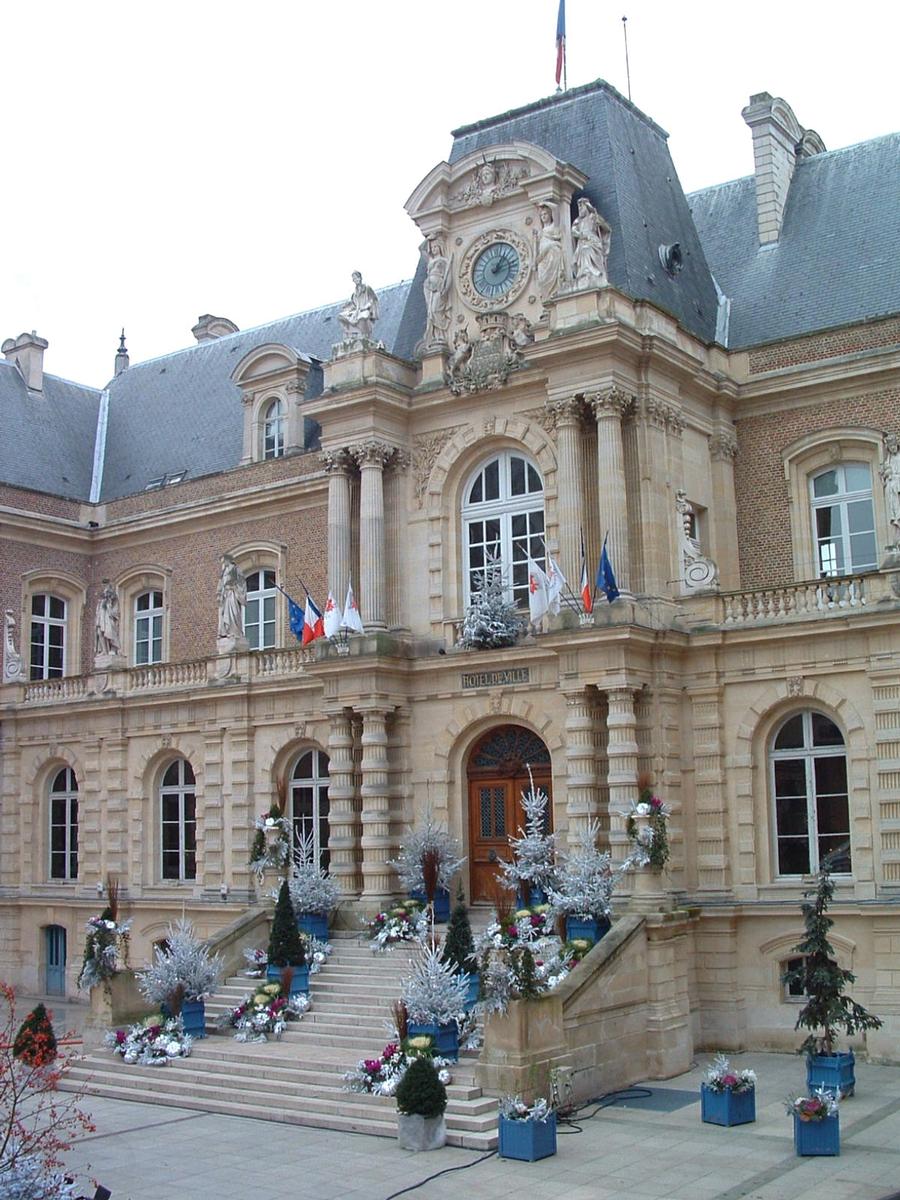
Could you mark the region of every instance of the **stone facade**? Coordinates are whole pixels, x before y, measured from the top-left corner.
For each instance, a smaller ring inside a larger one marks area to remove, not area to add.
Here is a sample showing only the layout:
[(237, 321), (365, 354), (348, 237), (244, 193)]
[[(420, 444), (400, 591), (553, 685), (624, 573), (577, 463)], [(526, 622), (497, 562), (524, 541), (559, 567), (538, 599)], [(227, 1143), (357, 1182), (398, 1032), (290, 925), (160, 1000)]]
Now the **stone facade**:
[[(501, 129), (494, 145), (435, 167), (407, 202), (436, 268), (428, 330), (412, 359), (380, 345), (378, 329), (325, 362), (317, 394), (288, 390), (304, 346), (244, 359), (254, 392), (234, 397), (242, 438), (230, 469), (93, 503), (4, 487), (0, 599), (28, 643), (34, 595), (60, 595), (68, 604), (66, 672), (1, 688), (0, 973), (34, 992), (48, 986), (48, 929), (66, 930), (65, 991), (73, 992), (86, 918), (98, 909), (97, 884), (114, 875), (134, 924), (133, 959), (140, 962), (183, 906), (205, 935), (224, 927), (255, 895), (248, 857), (255, 819), (308, 750), (326, 756), (328, 790), (309, 800), (297, 779), (293, 816), (312, 803), (330, 868), (348, 897), (340, 918), (351, 926), (397, 892), (391, 860), (406, 828), (429, 806), (475, 856), (486, 788), (516, 796), (522, 768), (476, 769), (472, 751), (493, 733), (507, 747), (523, 737), (546, 752), (555, 828), (570, 834), (596, 816), (616, 857), (627, 851), (624, 812), (645, 776), (672, 807), (666, 894), (678, 915), (651, 917), (624, 949), (613, 981), (634, 1006), (620, 1018), (590, 996), (567, 998), (553, 1020), (577, 1032), (584, 1012), (605, 1034), (560, 1036), (548, 1056), (594, 1072), (597, 1040), (638, 1039), (648, 1075), (682, 1070), (693, 1048), (792, 1047), (796, 1007), (779, 980), (799, 933), (803, 873), (780, 870), (773, 739), (791, 715), (820, 713), (841, 736), (853, 870), (839, 875), (835, 946), (858, 977), (858, 996), (886, 1020), (868, 1050), (885, 1060), (900, 1057), (900, 575), (882, 553), (891, 540), (878, 475), (883, 434), (896, 432), (900, 357), (896, 320), (735, 352), (621, 285), (611, 215), (608, 283), (577, 287), (570, 212), (589, 173)], [(531, 555), (553, 554), (577, 595), (583, 534), (591, 576), (606, 533), (622, 597), (609, 605), (600, 593), (589, 621), (568, 608), (510, 649), (462, 652), (455, 643), (469, 593), (478, 520), (503, 553), (509, 586), (515, 585), (516, 502), (481, 511), (473, 482), (491, 461), (500, 472), (533, 469)], [(345, 645), (293, 641), (280, 597), (272, 646), (216, 654), (216, 564), (228, 552), (246, 572), (272, 569), (285, 593), (343, 600), (352, 582), (367, 631)], [(865, 465), (878, 561), (821, 576), (809, 488), (817, 471)], [(196, 866), (164, 879), (161, 791), (166, 770), (180, 758), (191, 764), (196, 802)], [(66, 767), (77, 783), (77, 872), (54, 871), (49, 788)], [(119, 589), (127, 665), (93, 667), (93, 611), (104, 579)], [(162, 661), (136, 662), (129, 607), (146, 589), (163, 595)], [(281, 386), (294, 412), (289, 452), (259, 462), (260, 405)], [(704, 587), (685, 586), (685, 563), (708, 564)], [(824, 828), (805, 832), (813, 856), (826, 845)], [(622, 907), (647, 908), (631, 884), (622, 891)], [(305, 421), (318, 431), (315, 444), (299, 444)]]

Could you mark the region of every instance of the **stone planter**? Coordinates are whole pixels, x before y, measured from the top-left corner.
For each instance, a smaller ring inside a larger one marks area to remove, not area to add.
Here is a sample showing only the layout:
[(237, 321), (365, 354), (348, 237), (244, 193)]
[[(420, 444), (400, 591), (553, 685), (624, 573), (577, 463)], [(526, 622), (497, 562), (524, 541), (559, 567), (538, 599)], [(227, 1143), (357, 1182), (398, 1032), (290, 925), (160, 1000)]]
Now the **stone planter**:
[(205, 1002), (201, 1000), (190, 1001), (186, 1000), (182, 1002), (181, 1015), (184, 1033), (195, 1039), (201, 1039), (206, 1037), (205, 1010)]
[[(439, 888), (435, 890), (434, 907), (434, 917), (435, 923), (448, 923), (450, 914), (450, 897), (448, 889)], [(410, 898), (427, 906), (427, 898), (424, 892), (415, 890), (410, 892)]]
[(410, 1038), (417, 1036), (428, 1035), (434, 1039), (434, 1054), (457, 1062), (459, 1053), (458, 1027), (455, 1020), (444, 1024), (428, 1023), (417, 1023), (410, 1021), (408, 1025), (408, 1034)]
[(795, 1151), (798, 1156), (840, 1156), (840, 1136), (839, 1113), (820, 1120), (804, 1121), (794, 1113), (794, 1133)]
[(499, 1120), (499, 1140), (498, 1153), (502, 1157), (526, 1161), (535, 1161), (555, 1154), (557, 1150), (557, 1126), (556, 1111), (551, 1111), (546, 1120), (514, 1120), (500, 1115)]
[(587, 918), (569, 915), (566, 919), (566, 936), (567, 940), (581, 939), (588, 940), (595, 945), (611, 928), (610, 918)]
[(446, 1126), (444, 1114), (427, 1118), (417, 1114), (408, 1114), (398, 1113), (398, 1139), (400, 1148), (413, 1151), (435, 1150), (444, 1146), (446, 1142)]
[[(304, 965), (299, 967), (293, 967), (293, 975), (289, 995), (309, 994), (309, 965)], [(269, 963), (266, 969), (266, 980), (282, 983), (282, 972), (286, 969)]]
[(716, 1092), (704, 1083), (701, 1087), (701, 1118), (703, 1122), (726, 1126), (731, 1126), (754, 1122), (756, 1118), (755, 1103), (755, 1088), (734, 1093), (730, 1087)]
[(328, 939), (328, 913), (303, 912), (297, 915), (297, 929), (325, 943)]
[(816, 1055), (807, 1057), (807, 1085), (810, 1093), (822, 1087), (844, 1098), (853, 1095), (855, 1091), (855, 1057), (852, 1051), (826, 1055)]

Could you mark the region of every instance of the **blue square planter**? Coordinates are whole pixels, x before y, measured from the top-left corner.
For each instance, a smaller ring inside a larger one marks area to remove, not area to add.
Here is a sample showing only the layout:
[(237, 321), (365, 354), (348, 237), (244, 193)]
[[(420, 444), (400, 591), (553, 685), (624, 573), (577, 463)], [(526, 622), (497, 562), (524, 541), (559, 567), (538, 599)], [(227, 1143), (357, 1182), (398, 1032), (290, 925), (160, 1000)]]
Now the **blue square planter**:
[(206, 1037), (205, 1014), (205, 1002), (201, 1000), (182, 1002), (181, 1017), (185, 1034), (195, 1039), (201, 1039)]
[(467, 976), (469, 988), (465, 1003), (466, 1012), (468, 1011), (478, 1002), (480, 987), (480, 976), (478, 972), (469, 972)]
[(523, 886), (518, 889), (516, 897), (517, 907), (520, 909), (546, 904), (547, 900), (546, 892), (542, 888), (535, 886)]
[(611, 923), (609, 918), (598, 919), (569, 916), (566, 919), (566, 934), (567, 940), (582, 939), (588, 940), (595, 944), (611, 929)]
[(794, 1138), (796, 1154), (800, 1156), (840, 1156), (840, 1136), (839, 1113), (818, 1121), (802, 1121), (795, 1113), (794, 1118)]
[[(450, 914), (450, 897), (448, 889), (438, 888), (435, 893), (434, 906), (434, 918), (436, 923), (448, 923)], [(423, 891), (410, 891), (410, 898), (418, 901), (427, 906), (427, 897)]]
[(301, 912), (297, 917), (297, 929), (324, 942), (328, 941), (328, 913)]
[(701, 1087), (701, 1118), (703, 1122), (724, 1126), (733, 1126), (752, 1122), (756, 1120), (755, 1101), (755, 1088), (740, 1092), (733, 1092), (730, 1088), (717, 1092), (704, 1083)]
[[(300, 967), (294, 967), (289, 996), (309, 993), (309, 965), (304, 965)], [(282, 982), (282, 971), (287, 968), (269, 964), (266, 970), (266, 978), (270, 981)]]
[(455, 1021), (439, 1025), (434, 1023), (422, 1024), (409, 1021), (407, 1033), (409, 1037), (429, 1035), (434, 1039), (434, 1054), (454, 1061), (458, 1060), (459, 1050), (458, 1028)]
[(552, 1110), (546, 1121), (522, 1120), (515, 1120), (499, 1116), (499, 1140), (498, 1153), (502, 1157), (526, 1161), (535, 1161), (555, 1154), (557, 1150), (557, 1127), (556, 1112)]
[(842, 1098), (853, 1095), (855, 1090), (855, 1057), (852, 1051), (827, 1056), (823, 1055), (811, 1056), (807, 1058), (807, 1085), (810, 1093), (820, 1088), (839, 1094)]

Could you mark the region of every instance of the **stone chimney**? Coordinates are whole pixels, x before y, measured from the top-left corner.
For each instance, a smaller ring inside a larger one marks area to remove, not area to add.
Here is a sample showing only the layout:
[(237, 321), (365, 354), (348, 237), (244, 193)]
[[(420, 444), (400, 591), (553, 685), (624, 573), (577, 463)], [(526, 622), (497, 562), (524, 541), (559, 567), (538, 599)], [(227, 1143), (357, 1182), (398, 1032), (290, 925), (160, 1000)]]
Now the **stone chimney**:
[(43, 355), (48, 346), (48, 342), (33, 331), (29, 334), (24, 332), (14, 339), (7, 338), (0, 347), (7, 361), (16, 364), (29, 390), (41, 393), (43, 385)]
[(798, 159), (825, 151), (825, 146), (818, 134), (801, 126), (789, 105), (782, 99), (765, 92), (751, 96), (748, 106), (742, 110), (742, 116), (752, 131), (755, 171), (758, 228), (760, 245), (776, 243), (780, 235), (791, 181)]
[(123, 327), (120, 337), (119, 347), (115, 358), (114, 371), (114, 375), (118, 376), (128, 369), (130, 361), (125, 342), (125, 333)]
[(192, 328), (192, 333), (195, 337), (197, 342), (201, 343), (239, 332), (238, 326), (227, 318), (214, 316), (209, 313), (199, 316), (197, 324)]

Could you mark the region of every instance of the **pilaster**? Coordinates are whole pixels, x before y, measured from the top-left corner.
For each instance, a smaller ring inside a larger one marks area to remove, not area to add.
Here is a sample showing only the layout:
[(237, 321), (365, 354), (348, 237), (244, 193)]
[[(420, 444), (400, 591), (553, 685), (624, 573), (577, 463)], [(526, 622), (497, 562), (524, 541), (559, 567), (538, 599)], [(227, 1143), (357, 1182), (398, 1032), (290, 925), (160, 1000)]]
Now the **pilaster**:
[(360, 582), (361, 600), (359, 605), (364, 623), (368, 630), (385, 629), (385, 556), (384, 467), (396, 451), (393, 446), (376, 438), (356, 444), (349, 449), (360, 469)]
[(384, 709), (363, 710), (361, 784), (362, 812), (362, 852), (363, 900), (372, 901), (379, 905), (390, 897), (393, 890), (393, 872), (388, 863), (392, 850), (387, 721), (388, 711)]
[(353, 460), (345, 449), (324, 451), (320, 457), (328, 476), (328, 507), (327, 526), (328, 548), (328, 586), (338, 604), (343, 605), (351, 570), (351, 476), (353, 469)]
[(362, 887), (361, 872), (360, 822), (355, 800), (353, 746), (353, 731), (350, 710), (342, 709), (329, 714), (329, 736), (328, 741), (329, 765), (329, 828), (330, 872), (339, 884), (344, 895), (349, 898), (358, 897)]
[(581, 558), (580, 539), (584, 501), (581, 488), (582, 472), (582, 434), (584, 402), (582, 397), (573, 396), (560, 399), (548, 399), (547, 408), (555, 417), (557, 433), (558, 463), (558, 493), (557, 498), (559, 533), (560, 563), (563, 573), (573, 589), (577, 592)]
[(637, 769), (638, 755), (634, 693), (631, 688), (615, 688), (607, 691), (608, 709), (607, 723), (608, 739), (607, 747), (610, 827), (610, 851), (614, 862), (622, 862), (627, 856), (630, 846), (626, 830), (626, 815), (638, 799)]
[(403, 583), (408, 577), (406, 551), (407, 539), (405, 535), (408, 517), (408, 508), (405, 502), (406, 476), (410, 463), (410, 456), (406, 451), (396, 450), (388, 465), (384, 477), (386, 581), (386, 620), (389, 629), (407, 629), (409, 624), (404, 602), (405, 594)]
[(592, 698), (587, 688), (566, 695), (566, 716), (567, 810), (568, 840), (570, 846), (576, 846), (580, 834), (599, 813), (597, 778), (597, 731)]
[(616, 385), (589, 395), (585, 399), (592, 409), (597, 425), (597, 459), (598, 505), (601, 539), (609, 532), (608, 552), (620, 591), (630, 591), (632, 584), (628, 524), (627, 485), (622, 427), (623, 418), (633, 410), (634, 399)]

